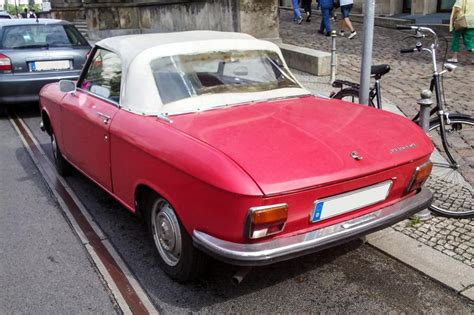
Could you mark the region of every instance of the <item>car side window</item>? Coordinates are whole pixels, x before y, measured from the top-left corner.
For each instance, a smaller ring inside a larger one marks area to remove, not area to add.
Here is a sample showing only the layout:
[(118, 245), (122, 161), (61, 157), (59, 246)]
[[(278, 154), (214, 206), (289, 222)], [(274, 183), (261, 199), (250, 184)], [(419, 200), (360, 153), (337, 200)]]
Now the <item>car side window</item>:
[(120, 98), (120, 94), (122, 71), (122, 64), (119, 56), (112, 52), (102, 49), (97, 49), (87, 72), (80, 86), (81, 88), (90, 92), (91, 93), (100, 97), (108, 99), (119, 104)]

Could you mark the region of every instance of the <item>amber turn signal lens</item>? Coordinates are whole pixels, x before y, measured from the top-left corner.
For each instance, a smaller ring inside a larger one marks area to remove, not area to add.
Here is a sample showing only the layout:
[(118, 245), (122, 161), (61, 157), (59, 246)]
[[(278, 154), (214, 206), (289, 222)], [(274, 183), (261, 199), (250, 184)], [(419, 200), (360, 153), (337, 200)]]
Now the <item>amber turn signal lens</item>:
[(287, 207), (286, 203), (281, 205), (277, 205), (270, 208), (259, 210), (255, 210), (252, 215), (252, 224), (266, 224), (275, 222), (286, 221), (288, 213)]
[(416, 168), (409, 185), (408, 186), (405, 192), (409, 192), (420, 188), (423, 184), (428, 178), (431, 173), (432, 169), (432, 162), (429, 161), (421, 165)]
[(283, 231), (288, 215), (288, 208), (287, 204), (279, 204), (275, 205), (250, 208), (249, 213), (250, 217), (249, 224), (249, 238), (254, 239), (259, 238), (279, 233)]

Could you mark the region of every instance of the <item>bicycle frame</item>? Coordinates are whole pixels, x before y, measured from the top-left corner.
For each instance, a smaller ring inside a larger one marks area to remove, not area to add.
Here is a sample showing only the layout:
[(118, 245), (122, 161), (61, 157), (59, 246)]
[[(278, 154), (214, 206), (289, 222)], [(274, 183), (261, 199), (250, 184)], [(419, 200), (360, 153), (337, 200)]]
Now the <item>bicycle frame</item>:
[(450, 123), (449, 122), (449, 114), (446, 110), (443, 97), (442, 98), (441, 76), (444, 72), (438, 72), (436, 50), (438, 47), (438, 39), (436, 33), (432, 30), (428, 28), (422, 27), (418, 27), (417, 32), (422, 31), (427, 31), (431, 33), (435, 39), (434, 43), (431, 44), (430, 48), (425, 48), (421, 46), (421, 43), (417, 43), (417, 47), (418, 51), (423, 51), (428, 52), (432, 55), (433, 72), (433, 76), (430, 85), (430, 90), (435, 92), (436, 102), (436, 107), (430, 111), (430, 116), (436, 113), (440, 119), (440, 125), (441, 135), (443, 147), (450, 162), (450, 166), (455, 169), (459, 166), (456, 162), (449, 149), (449, 145), (448, 140), (446, 136), (446, 122)]

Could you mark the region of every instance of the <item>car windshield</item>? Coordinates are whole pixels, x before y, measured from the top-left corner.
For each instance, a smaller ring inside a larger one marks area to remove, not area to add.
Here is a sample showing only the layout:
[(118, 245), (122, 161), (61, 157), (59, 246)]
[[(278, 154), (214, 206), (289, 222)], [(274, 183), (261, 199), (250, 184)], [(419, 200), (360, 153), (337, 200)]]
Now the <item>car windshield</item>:
[(86, 46), (87, 42), (77, 30), (72, 25), (54, 25), (33, 24), (29, 25), (17, 25), (4, 27), (4, 30), (1, 42), (1, 47), (5, 49), (17, 49), (49, 47), (61, 47), (82, 46)]
[(187, 98), (208, 94), (261, 92), (284, 88), (300, 88), (282, 64), (281, 60), (276, 52), (269, 51), (236, 51), (214, 52), (202, 54), (183, 55), (164, 57), (152, 61), (151, 65), (156, 84), (163, 104), (169, 103)]

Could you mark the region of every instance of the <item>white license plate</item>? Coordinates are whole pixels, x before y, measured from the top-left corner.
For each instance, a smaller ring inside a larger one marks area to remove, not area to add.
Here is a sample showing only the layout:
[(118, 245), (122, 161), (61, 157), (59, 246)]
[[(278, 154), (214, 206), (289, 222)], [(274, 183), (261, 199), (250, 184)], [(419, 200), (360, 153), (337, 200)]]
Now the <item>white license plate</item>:
[(311, 216), (311, 222), (315, 222), (336, 216), (372, 205), (386, 199), (392, 185), (392, 181), (388, 180), (377, 184), (349, 192), (315, 201)]
[(54, 61), (35, 61), (30, 63), (30, 70), (34, 72), (41, 71), (65, 70), (67, 70), (71, 69), (71, 61), (69, 60), (56, 60)]

